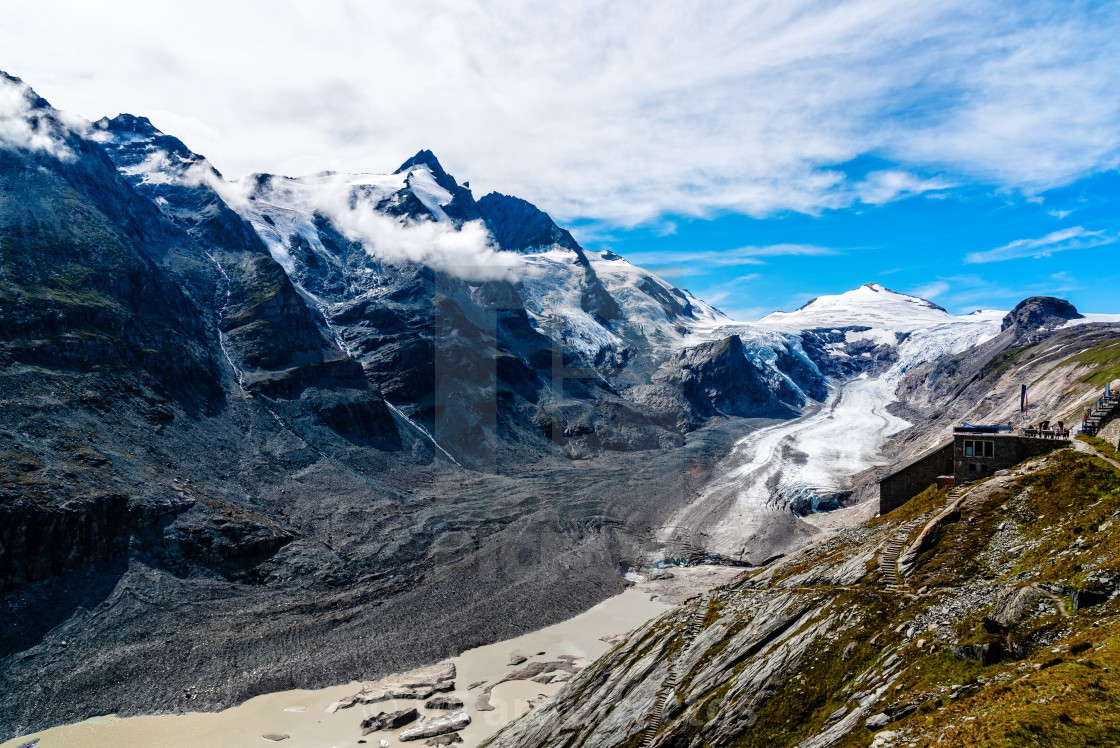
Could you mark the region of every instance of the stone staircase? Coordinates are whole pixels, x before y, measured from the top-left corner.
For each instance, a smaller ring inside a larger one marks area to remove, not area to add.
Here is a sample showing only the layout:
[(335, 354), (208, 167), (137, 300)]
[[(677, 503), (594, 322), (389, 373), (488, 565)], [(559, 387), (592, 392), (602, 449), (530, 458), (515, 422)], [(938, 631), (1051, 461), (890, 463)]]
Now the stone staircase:
[[(920, 518), (906, 523), (899, 528), (891, 538), (879, 558), (879, 567), (882, 573), (884, 582), (888, 589), (896, 589), (905, 585), (904, 580), (899, 579), (898, 570), (898, 561), (907, 541), (914, 530), (921, 522)], [(952, 508), (972, 487), (971, 482), (953, 487), (946, 496), (946, 506)]]
[(1089, 436), (1096, 436), (1104, 422), (1120, 404), (1120, 396), (1116, 395), (1102, 398), (1091, 409), (1087, 420), (1083, 421), (1083, 426), (1081, 432)]
[(919, 524), (920, 520), (913, 520), (904, 524), (891, 538), (879, 558), (879, 566), (882, 573), (884, 582), (888, 589), (894, 589), (900, 586), (897, 571), (898, 558), (910, 535)]
[[(653, 743), (662, 724), (664, 714), (670, 699), (674, 697), (680, 681), (680, 675), (675, 668), (675, 657), (669, 664), (667, 677), (657, 695), (654, 708), (639, 746), (643, 748), (649, 748)], [(690, 618), (683, 632), (684, 644), (678, 652), (684, 651), (701, 630), (709, 607), (711, 594), (704, 592), (699, 601), (698, 606)]]

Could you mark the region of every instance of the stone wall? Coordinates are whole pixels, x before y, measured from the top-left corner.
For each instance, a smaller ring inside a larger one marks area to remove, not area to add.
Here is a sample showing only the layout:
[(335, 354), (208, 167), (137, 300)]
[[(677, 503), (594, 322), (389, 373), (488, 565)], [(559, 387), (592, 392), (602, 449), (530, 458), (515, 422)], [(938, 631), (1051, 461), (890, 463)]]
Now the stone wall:
[(936, 484), (939, 476), (952, 475), (957, 485), (986, 477), (998, 470), (1009, 468), (1023, 461), (1070, 445), (1069, 440), (1030, 438), (1007, 434), (955, 434), (953, 439), (879, 481), (879, 514), (885, 514), (900, 506), (930, 486)]
[(937, 477), (953, 473), (954, 460), (954, 442), (947, 443), (920, 457), (911, 464), (880, 480), (879, 485), (880, 494), (879, 513), (884, 514), (900, 506), (928, 487), (936, 483)]

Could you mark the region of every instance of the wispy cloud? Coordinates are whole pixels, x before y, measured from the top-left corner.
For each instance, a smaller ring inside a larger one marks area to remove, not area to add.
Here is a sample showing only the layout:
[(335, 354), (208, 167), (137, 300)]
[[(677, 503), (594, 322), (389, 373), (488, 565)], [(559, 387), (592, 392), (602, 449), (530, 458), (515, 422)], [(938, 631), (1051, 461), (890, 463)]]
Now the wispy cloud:
[(640, 252), (628, 255), (628, 259), (636, 264), (646, 266), (666, 266), (696, 263), (717, 267), (731, 267), (749, 265), (765, 265), (765, 258), (785, 256), (820, 256), (841, 254), (839, 250), (811, 245), (797, 244), (777, 244), (760, 246), (746, 246), (725, 250), (679, 250)]
[[(113, 12), (78, 0), (7, 4), (0, 34), (6, 60), (55, 104), (94, 119), (123, 110), (148, 115), (228, 174), (390, 170), (421, 147), (433, 148), (451, 171), (481, 192), (497, 189), (532, 200), (561, 220), (589, 218), (627, 227), (669, 215), (810, 213), (914, 195), (941, 196), (949, 183), (981, 182), (1010, 190), (1041, 191), (1120, 164), (1120, 100), (1115, 95), (1115, 70), (1120, 69), (1120, 5), (1073, 1), (1056, 14), (1052, 3), (943, 0), (916, 4), (905, 0), (717, 0), (697, 6), (667, 0), (604, 4), (585, 0), (548, 4), (450, 2), (270, 4), (268, 14), (251, 5), (205, 0), (186, 5), (148, 0), (117, 0)], [(838, 165), (871, 154), (898, 165), (876, 176), (850, 177)], [(205, 54), (196, 34), (151, 34), (151, 28), (181, 28), (206, 18)]]
[(735, 319), (748, 319), (743, 316), (744, 303), (751, 300), (744, 297), (743, 287), (760, 278), (760, 273), (750, 273), (733, 279), (729, 281), (705, 288), (705, 300), (719, 307)]
[(1115, 243), (1120, 236), (1102, 231), (1090, 231), (1078, 226), (1052, 232), (1042, 237), (1030, 239), (1020, 239), (990, 250), (967, 254), (963, 260), (967, 263), (990, 263), (1016, 259), (1048, 257), (1058, 252), (1092, 248)]
[(952, 288), (951, 283), (944, 281), (934, 281), (911, 290), (909, 294), (922, 298), (931, 300), (944, 294)]
[(953, 187), (954, 183), (941, 177), (923, 178), (902, 170), (883, 170), (867, 174), (863, 181), (854, 187), (861, 202), (874, 205), (881, 205), (905, 197), (920, 195), (935, 191), (942, 191)]

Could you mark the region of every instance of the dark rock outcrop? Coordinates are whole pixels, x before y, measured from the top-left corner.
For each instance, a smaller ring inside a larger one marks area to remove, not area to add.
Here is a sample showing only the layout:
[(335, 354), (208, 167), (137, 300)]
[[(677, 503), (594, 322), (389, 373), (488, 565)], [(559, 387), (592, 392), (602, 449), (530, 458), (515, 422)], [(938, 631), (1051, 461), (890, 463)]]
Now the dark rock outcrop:
[(1019, 303), (1003, 319), (1001, 330), (1015, 329), (1021, 332), (1052, 329), (1074, 319), (1083, 318), (1072, 303), (1058, 297), (1030, 297)]
[(425, 707), (429, 709), (450, 710), (462, 709), (464, 705), (463, 701), (455, 697), (449, 696), (439, 696), (429, 700), (425, 703)]
[(749, 358), (739, 336), (734, 335), (722, 340), (702, 344), (676, 352), (654, 376), (654, 382), (671, 384), (678, 388), (696, 414), (702, 417), (722, 415), (747, 417), (789, 415), (805, 401), (803, 395), (793, 383), (778, 372), (760, 366)]
[(379, 731), (396, 729), (419, 719), (419, 713), (415, 707), (392, 712), (381, 712), (362, 721), (360, 725), (363, 736)]

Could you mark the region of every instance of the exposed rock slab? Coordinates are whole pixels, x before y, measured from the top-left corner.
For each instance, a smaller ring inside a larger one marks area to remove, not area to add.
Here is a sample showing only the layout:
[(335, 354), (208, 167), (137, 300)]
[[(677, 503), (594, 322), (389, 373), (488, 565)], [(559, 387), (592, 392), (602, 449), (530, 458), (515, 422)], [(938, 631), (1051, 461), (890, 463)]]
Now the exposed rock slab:
[(456, 732), (468, 726), (471, 722), (470, 716), (464, 711), (455, 711), (445, 715), (425, 718), (420, 724), (403, 732), (398, 736), (400, 741), (410, 741), (435, 737), (450, 733)]
[(364, 683), (360, 691), (353, 695), (332, 703), (326, 709), (327, 713), (331, 713), (360, 704), (367, 704), (396, 699), (428, 699), (438, 692), (450, 691), (454, 689), (455, 668), (453, 664), (446, 663), (416, 669), (402, 674), (391, 675), (378, 681)]

